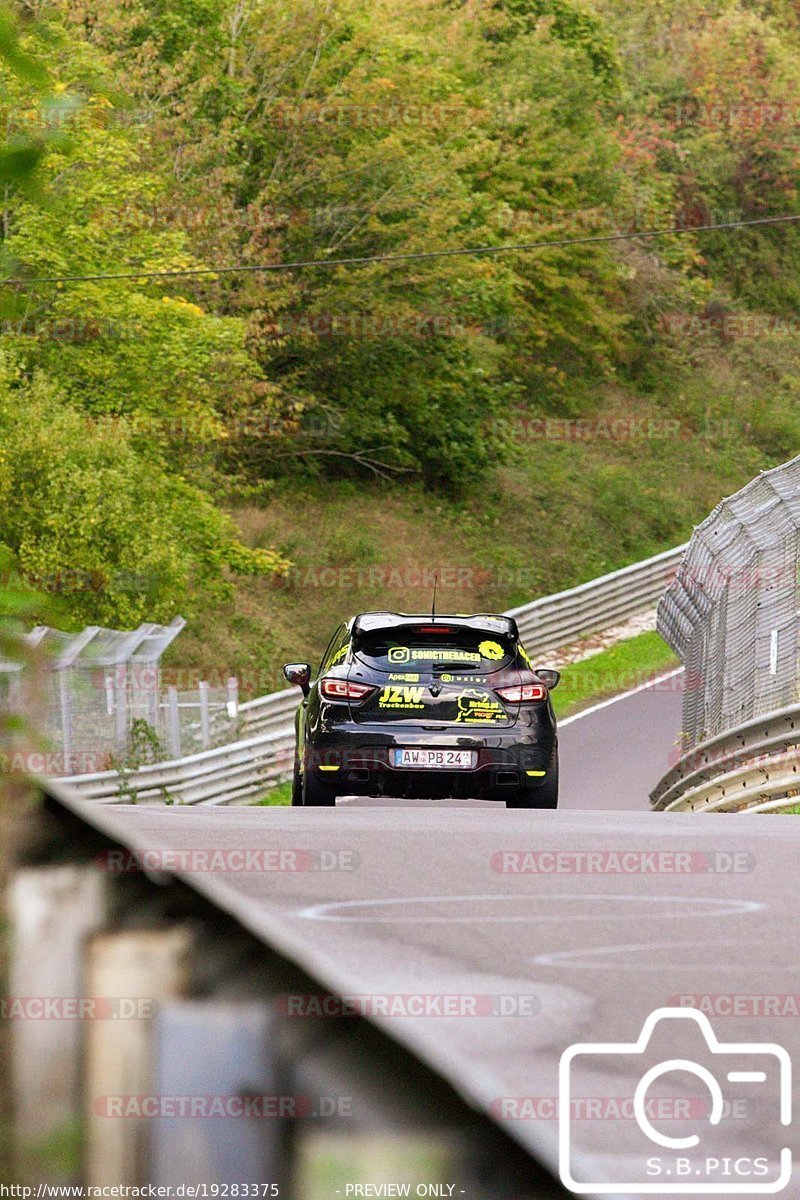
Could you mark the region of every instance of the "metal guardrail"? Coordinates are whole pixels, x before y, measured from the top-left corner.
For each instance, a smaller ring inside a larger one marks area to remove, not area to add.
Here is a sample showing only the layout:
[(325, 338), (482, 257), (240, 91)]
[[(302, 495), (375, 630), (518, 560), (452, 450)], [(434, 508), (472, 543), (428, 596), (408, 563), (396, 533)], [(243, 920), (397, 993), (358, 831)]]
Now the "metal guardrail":
[[(150, 765), (123, 775), (118, 770), (73, 776), (65, 780), (86, 799), (110, 803), (226, 804), (256, 799), (271, 787), (291, 776), (294, 746), (294, 714), (299, 701), (298, 689), (290, 688), (239, 705), (240, 740), (186, 757)], [(653, 607), (680, 563), (685, 547), (681, 546), (578, 586), (508, 611), (516, 619), (528, 653), (540, 656), (596, 631), (607, 629)]]
[(129, 773), (110, 771), (73, 777), (65, 781), (85, 799), (107, 803), (168, 804), (228, 804), (256, 798), (291, 774), (294, 745), (294, 725), (287, 726), (180, 759), (147, 765)]
[(753, 719), (739, 727), (699, 744), (683, 756), (651, 792), (651, 803), (657, 811), (738, 812), (779, 812), (800, 806), (800, 704)]
[(516, 619), (522, 640), (531, 654), (543, 654), (568, 644), (587, 634), (609, 628), (654, 606), (673, 577), (686, 549), (686, 544), (569, 589), (508, 611), (507, 615)]

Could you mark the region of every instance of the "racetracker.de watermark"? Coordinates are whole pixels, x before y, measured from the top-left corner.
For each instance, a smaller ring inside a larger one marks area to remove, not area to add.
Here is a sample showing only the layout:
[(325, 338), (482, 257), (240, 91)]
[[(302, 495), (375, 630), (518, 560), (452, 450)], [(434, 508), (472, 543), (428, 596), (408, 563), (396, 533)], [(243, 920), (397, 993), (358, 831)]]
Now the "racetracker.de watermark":
[(717, 850), (707, 851), (685, 850), (637, 849), (557, 850), (521, 848), (494, 851), (489, 860), (491, 869), (497, 873), (516, 875), (671, 875), (716, 874), (744, 874), (752, 872), (756, 865), (756, 858), (751, 852), (742, 850)]
[(634, 443), (674, 441), (711, 441), (728, 440), (742, 436), (741, 424), (731, 418), (706, 418), (698, 425), (691, 425), (672, 418), (623, 416), (617, 417), (567, 418), (537, 416), (521, 413), (492, 423), (491, 427), (498, 436), (506, 434), (518, 442), (593, 443)]
[(671, 1007), (679, 1007), (695, 1009), (709, 1017), (780, 1018), (800, 1018), (800, 994), (765, 993), (710, 993), (684, 994), (672, 996), (666, 1003)]
[(736, 102), (710, 101), (688, 96), (677, 101), (667, 109), (668, 118), (677, 128), (699, 127), (707, 129), (752, 130), (777, 129), (781, 128), (796, 129), (800, 123), (800, 101), (773, 99), (748, 100)]
[(427, 1018), (446, 1017), (531, 1017), (541, 1013), (541, 999), (535, 994), (506, 993), (502, 994), (427, 992), (423, 993), (371, 993), (338, 995), (330, 994), (283, 994), (276, 998), (275, 1007), (279, 1015), (291, 1018), (339, 1017)]
[(353, 1099), (349, 1096), (341, 1096), (294, 1094), (151, 1094), (104, 1095), (95, 1099), (92, 1105), (92, 1113), (100, 1118), (135, 1119), (261, 1119), (289, 1120), (315, 1118), (349, 1117), (353, 1115)]
[[(555, 1096), (512, 1096), (497, 1098), (490, 1103), (490, 1111), (496, 1119), (517, 1121), (528, 1120), (554, 1121), (559, 1119), (559, 1098)], [(625, 1096), (570, 1097), (570, 1119), (581, 1121), (635, 1121), (634, 1098)], [(652, 1122), (708, 1120), (711, 1110), (709, 1097), (676, 1097), (651, 1095), (645, 1098), (645, 1112)], [(726, 1102), (724, 1114), (728, 1119), (747, 1119), (751, 1114), (751, 1107), (745, 1097), (739, 1097)]]
[(0, 1000), (0, 1020), (51, 1021), (60, 1020), (73, 1021), (151, 1019), (156, 1013), (156, 1000), (148, 997), (32, 997), (8, 996)]
[(762, 313), (714, 312), (699, 313), (670, 312), (661, 314), (657, 323), (657, 330), (672, 337), (698, 338), (714, 334), (726, 340), (755, 339), (770, 337), (796, 337), (800, 332), (800, 318), (796, 316), (773, 315)]
[(177, 849), (107, 850), (98, 855), (95, 861), (101, 869), (110, 873), (160, 872), (183, 874), (222, 873), (288, 873), (356, 871), (360, 864), (360, 857), (354, 850), (339, 848), (315, 849), (297, 849), (235, 848), (227, 847), (211, 849)]
[(90, 751), (73, 752), (66, 754), (61, 751), (18, 750), (11, 753), (0, 753), (0, 774), (25, 776), (34, 775), (63, 776), (101, 773), (113, 768), (114, 756), (110, 752)]

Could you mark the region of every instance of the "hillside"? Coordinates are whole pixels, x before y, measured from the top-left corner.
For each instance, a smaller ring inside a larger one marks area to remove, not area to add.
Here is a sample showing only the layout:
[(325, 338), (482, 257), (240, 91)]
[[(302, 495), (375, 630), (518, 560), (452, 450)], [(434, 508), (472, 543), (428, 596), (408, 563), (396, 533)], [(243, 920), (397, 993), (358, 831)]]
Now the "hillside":
[[(798, 450), (800, 229), (790, 223), (702, 232), (698, 227), (798, 213), (796, 114), (800, 109), (800, 18), (790, 1), (477, 0), (339, 0), (335, 3), (215, 0), (49, 0), (11, 11), (2, 32), (5, 208), (0, 230), (5, 287), (0, 330), (0, 550), (7, 569), (50, 600), (62, 625), (190, 618), (170, 663), (216, 678), (237, 671), (250, 695), (276, 686), (284, 658), (317, 657), (336, 621), (361, 607), (424, 608), (439, 572), (440, 607), (504, 609), (676, 544), (722, 496)], [(542, 241), (560, 245), (493, 255), (448, 252)], [(652, 227), (680, 232), (656, 240), (632, 236)]]
[(237, 586), (235, 609), (223, 604), (196, 618), (170, 651), (169, 662), (222, 680), (229, 669), (240, 673), (248, 694), (256, 695), (283, 685), (279, 664), (296, 658), (317, 661), (337, 623), (358, 610), (386, 607), (424, 612), (431, 600), (433, 575), (438, 574), (439, 611), (495, 611), (521, 604), (661, 551), (685, 539), (718, 501), (785, 454), (772, 434), (781, 417), (781, 372), (789, 378), (797, 345), (780, 338), (762, 347), (745, 340), (725, 349), (711, 336), (703, 371), (686, 370), (675, 389), (655, 397), (607, 387), (599, 394), (591, 417), (523, 427), (507, 461), (457, 500), (428, 492), (418, 484), (359, 481), (284, 483), (272, 492), (268, 506), (239, 506), (232, 511), (246, 545), (275, 547), (294, 563), (285, 579), (244, 581)]

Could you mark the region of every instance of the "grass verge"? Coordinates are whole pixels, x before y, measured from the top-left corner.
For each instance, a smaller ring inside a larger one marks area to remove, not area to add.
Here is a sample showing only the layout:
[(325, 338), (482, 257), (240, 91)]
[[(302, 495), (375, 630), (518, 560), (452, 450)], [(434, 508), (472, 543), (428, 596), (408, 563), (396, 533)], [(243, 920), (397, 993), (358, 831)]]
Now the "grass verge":
[(281, 806), (290, 805), (291, 801), (291, 781), (286, 781), (275, 786), (259, 800), (255, 802), (255, 806)]
[(630, 690), (679, 665), (679, 661), (670, 648), (656, 632), (647, 632), (621, 642), (587, 659), (564, 668), (561, 684), (553, 694), (554, 707), (558, 717), (570, 715), (593, 703)]

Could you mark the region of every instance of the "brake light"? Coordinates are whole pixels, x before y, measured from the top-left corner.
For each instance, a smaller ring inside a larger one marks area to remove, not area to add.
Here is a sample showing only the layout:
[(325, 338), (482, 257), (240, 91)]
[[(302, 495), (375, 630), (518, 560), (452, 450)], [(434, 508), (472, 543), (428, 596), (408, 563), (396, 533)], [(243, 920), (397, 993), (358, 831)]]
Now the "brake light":
[(547, 689), (542, 683), (530, 684), (516, 685), (496, 690), (497, 694), (506, 701), (514, 703), (542, 702), (548, 697)]
[(450, 627), (438, 625), (433, 625), (431, 626), (427, 626), (419, 627), (418, 632), (422, 634), (449, 634), (453, 632)]
[(375, 687), (337, 678), (325, 677), (320, 682), (320, 692), (324, 698), (334, 700), (362, 700), (375, 691)]

